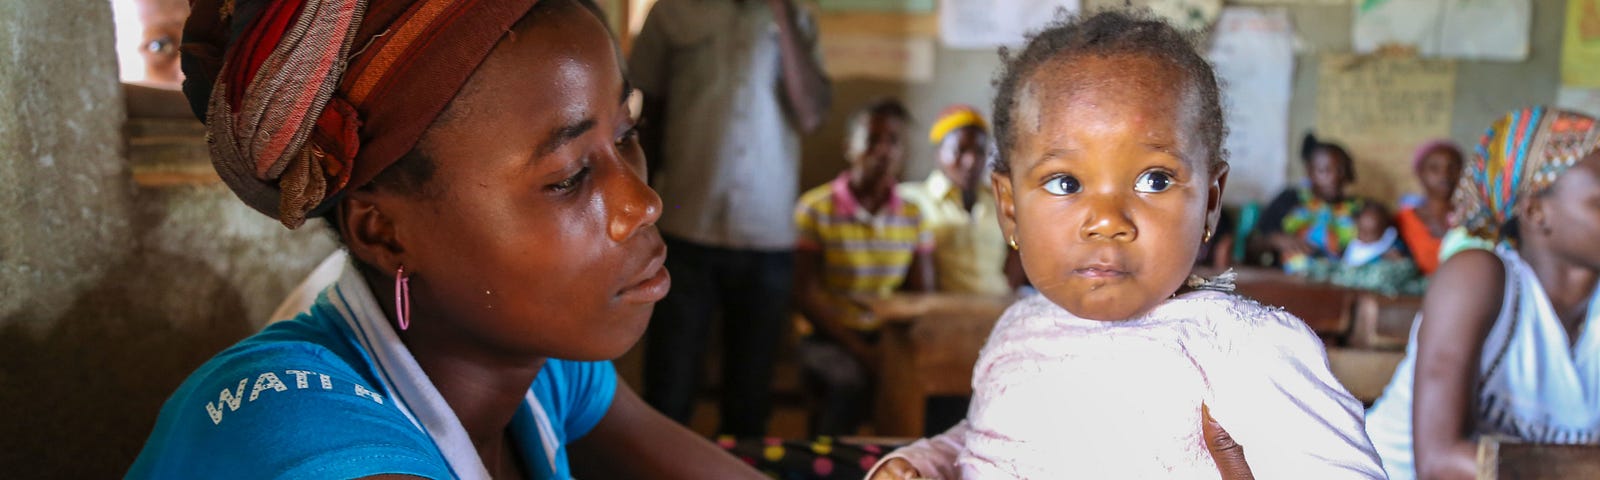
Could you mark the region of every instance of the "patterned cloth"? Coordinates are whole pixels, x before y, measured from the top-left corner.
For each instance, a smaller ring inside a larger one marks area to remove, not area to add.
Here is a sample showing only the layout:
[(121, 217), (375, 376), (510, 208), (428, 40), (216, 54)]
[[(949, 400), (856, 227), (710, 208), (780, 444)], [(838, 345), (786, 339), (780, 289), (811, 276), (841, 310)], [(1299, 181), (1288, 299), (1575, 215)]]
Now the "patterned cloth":
[(1298, 203), (1292, 207), (1282, 221), (1282, 228), (1284, 232), (1300, 237), (1318, 250), (1319, 256), (1341, 257), (1344, 249), (1357, 234), (1355, 218), (1362, 205), (1361, 201), (1353, 198), (1334, 203), (1326, 202), (1313, 195), (1310, 188), (1302, 188), (1297, 190)]
[[(919, 207), (902, 201), (898, 194), (891, 191), (888, 202), (875, 213), (864, 209), (849, 189), (848, 174), (841, 174), (835, 180), (802, 194), (794, 214), (794, 220), (799, 232), (797, 249), (822, 252), (823, 256), (823, 284), (830, 292), (842, 295), (886, 296), (896, 290), (903, 282), (915, 254), (933, 252), (935, 238), (925, 225)], [(859, 330), (873, 330), (878, 326), (874, 324), (851, 325)], [(850, 315), (846, 318), (863, 318), (859, 315)]]
[(808, 440), (768, 438), (736, 438), (722, 435), (715, 440), (720, 447), (774, 479), (785, 480), (801, 480), (862, 479), (885, 452), (899, 446), (840, 442), (829, 436), (821, 436)]
[(1550, 185), (1563, 172), (1596, 148), (1600, 135), (1595, 119), (1578, 113), (1544, 107), (1532, 107), (1510, 112), (1488, 128), (1476, 149), (1475, 157), (1468, 161), (1460, 184), (1455, 193), (1455, 224), (1463, 226), (1474, 236), (1496, 242), (1501, 240), (1500, 229), (1513, 215), (1518, 200), (1528, 195), (1536, 194)]
[(294, 229), (329, 205), (340, 193), (363, 185), (411, 149), (505, 32), (531, 9), (538, 0), (196, 0), (185, 28), (183, 45), (184, 91), (196, 115), (206, 122), (213, 163), (222, 179), (246, 204)]

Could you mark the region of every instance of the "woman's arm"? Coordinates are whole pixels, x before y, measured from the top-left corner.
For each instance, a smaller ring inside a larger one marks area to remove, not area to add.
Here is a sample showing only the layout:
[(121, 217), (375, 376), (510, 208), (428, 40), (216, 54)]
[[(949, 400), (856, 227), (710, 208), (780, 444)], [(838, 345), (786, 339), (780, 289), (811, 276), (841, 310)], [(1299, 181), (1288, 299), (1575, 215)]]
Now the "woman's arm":
[(1476, 445), (1470, 436), (1475, 422), (1474, 414), (1475, 390), (1483, 343), (1499, 312), (1503, 300), (1506, 271), (1500, 259), (1491, 252), (1483, 250), (1467, 250), (1451, 258), (1439, 268), (1427, 290), (1417, 336), (1413, 407), (1413, 444), (1417, 479), (1470, 479), (1476, 476)]
[(726, 479), (765, 479), (759, 472), (686, 428), (668, 419), (648, 406), (624, 383), (619, 383), (611, 406), (596, 427), (585, 436), (570, 445), (569, 458), (577, 478)]

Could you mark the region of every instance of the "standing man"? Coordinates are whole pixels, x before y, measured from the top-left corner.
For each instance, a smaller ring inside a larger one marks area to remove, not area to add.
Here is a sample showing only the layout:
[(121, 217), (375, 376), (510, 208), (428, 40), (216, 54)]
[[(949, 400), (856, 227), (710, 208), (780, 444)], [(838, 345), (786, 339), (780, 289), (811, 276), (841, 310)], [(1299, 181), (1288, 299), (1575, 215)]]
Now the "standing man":
[(646, 95), (645, 145), (654, 185), (665, 203), (659, 225), (669, 249), (667, 267), (675, 284), (666, 298), (658, 303), (647, 334), (644, 397), (653, 407), (684, 424), (691, 418), (714, 313), (720, 311), (725, 325), (722, 370), (721, 433), (739, 436), (763, 436), (770, 408), (770, 386), (775, 352), (790, 312), (794, 245), (797, 235), (792, 219), (799, 183), (800, 134), (814, 131), (826, 117), (831, 89), (820, 65), (815, 20), (792, 0), (659, 0), (634, 43), (629, 76)]

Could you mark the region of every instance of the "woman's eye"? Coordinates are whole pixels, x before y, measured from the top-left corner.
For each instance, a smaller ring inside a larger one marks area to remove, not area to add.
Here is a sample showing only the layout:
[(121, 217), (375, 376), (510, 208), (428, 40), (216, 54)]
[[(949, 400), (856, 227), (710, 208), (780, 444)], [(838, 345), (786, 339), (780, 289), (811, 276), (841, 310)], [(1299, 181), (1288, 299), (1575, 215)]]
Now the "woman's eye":
[(639, 132), (637, 126), (633, 126), (628, 129), (620, 136), (616, 142), (617, 147), (629, 147), (638, 143), (639, 137)]
[(1071, 176), (1061, 176), (1047, 180), (1043, 187), (1046, 191), (1054, 195), (1061, 196), (1078, 193), (1082, 188), (1079, 180)]
[(1158, 193), (1166, 190), (1170, 188), (1173, 182), (1171, 175), (1165, 172), (1155, 171), (1143, 173), (1136, 181), (1135, 190), (1142, 193)]
[(573, 175), (561, 181), (550, 186), (550, 189), (557, 192), (568, 192), (578, 187), (588, 175), (590, 171), (590, 167), (584, 167)]

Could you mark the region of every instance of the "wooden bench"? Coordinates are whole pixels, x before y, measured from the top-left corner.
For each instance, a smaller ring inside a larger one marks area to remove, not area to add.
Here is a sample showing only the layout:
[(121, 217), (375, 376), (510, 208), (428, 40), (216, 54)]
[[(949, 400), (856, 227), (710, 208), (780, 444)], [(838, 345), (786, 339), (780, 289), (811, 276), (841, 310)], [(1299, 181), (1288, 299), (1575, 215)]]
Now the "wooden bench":
[(1486, 437), (1479, 442), (1478, 461), (1479, 468), (1477, 479), (1482, 480), (1542, 480), (1591, 479), (1600, 478), (1600, 446), (1559, 445), (1521, 443)]

